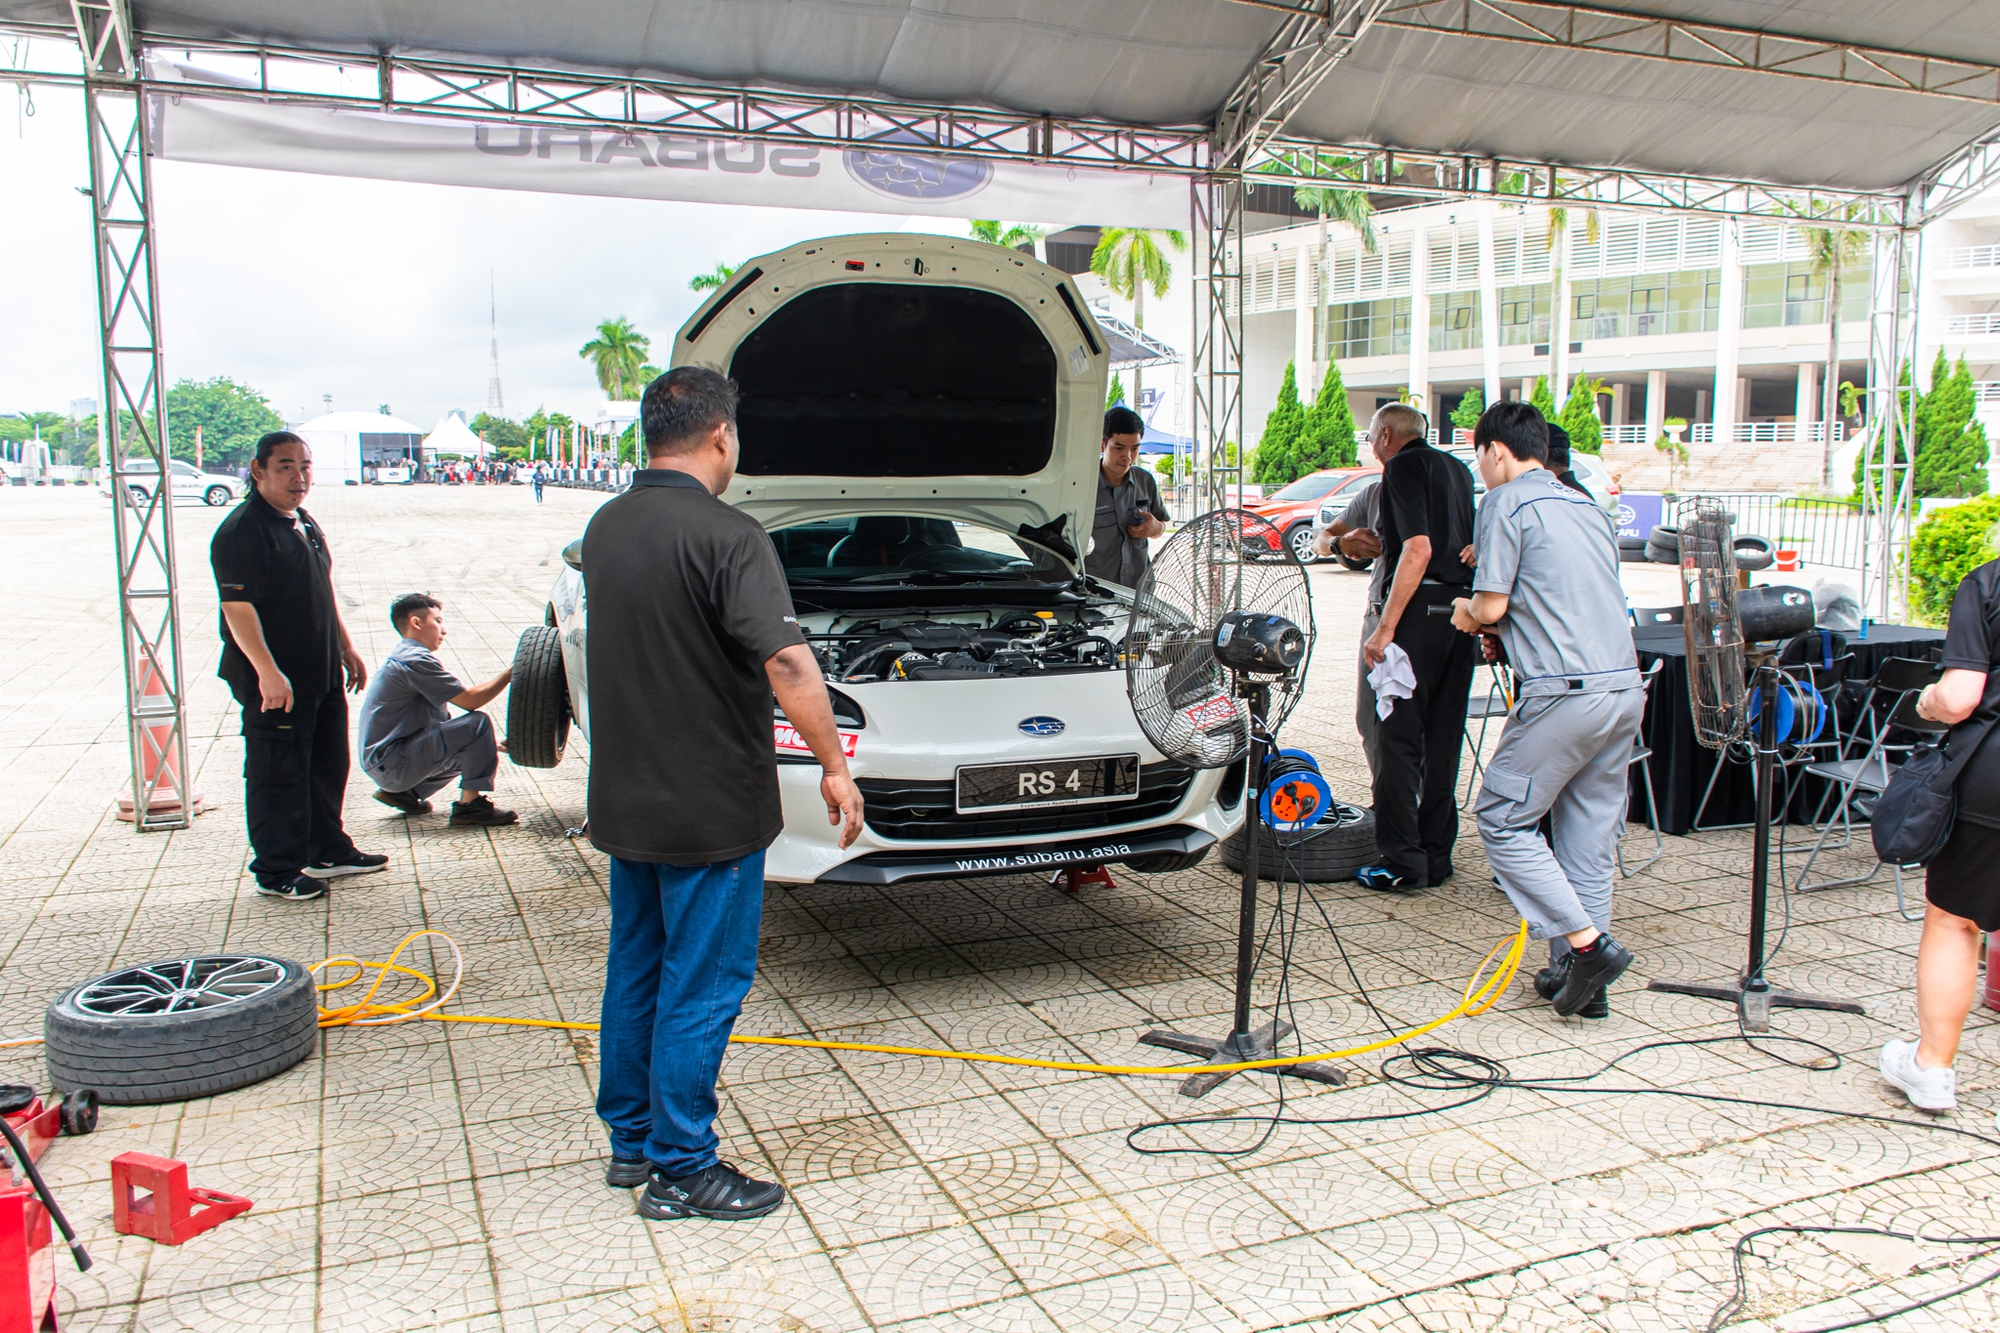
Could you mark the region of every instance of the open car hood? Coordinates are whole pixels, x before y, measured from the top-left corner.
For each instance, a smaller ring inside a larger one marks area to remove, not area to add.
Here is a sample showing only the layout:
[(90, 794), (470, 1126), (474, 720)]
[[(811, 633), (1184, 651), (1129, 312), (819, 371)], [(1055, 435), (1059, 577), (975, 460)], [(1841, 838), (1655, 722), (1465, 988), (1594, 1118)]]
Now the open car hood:
[(1067, 275), (1018, 252), (969, 240), (899, 233), (845, 236), (810, 242), (750, 260), (697, 311), (674, 339), (671, 365), (703, 364), (730, 374), (743, 390), (738, 416), (743, 455), (726, 499), (772, 529), (830, 516), (906, 514), (974, 522), (1004, 532), (1039, 531), (1032, 539), (1080, 566), (1095, 508), (1097, 467), (1109, 359), (1106, 342)]

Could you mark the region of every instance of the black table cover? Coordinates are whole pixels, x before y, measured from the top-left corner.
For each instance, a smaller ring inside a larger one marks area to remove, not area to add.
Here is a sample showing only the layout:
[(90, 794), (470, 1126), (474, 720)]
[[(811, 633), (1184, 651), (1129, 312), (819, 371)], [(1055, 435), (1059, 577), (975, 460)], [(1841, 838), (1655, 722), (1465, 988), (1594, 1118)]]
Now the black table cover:
[[(1686, 648), (1681, 625), (1639, 627), (1632, 632), (1642, 669), (1661, 659), (1665, 663), (1654, 683), (1641, 733), (1651, 750), (1650, 772), (1661, 831), (1679, 836), (1690, 831), (1693, 815), (1720, 755), (1696, 741), (1688, 692)], [(1867, 638), (1848, 633), (1848, 651), (1854, 657), (1846, 677), (1850, 681), (1867, 681), (1886, 658), (1901, 657), (1932, 661), (1942, 658), (1943, 630), (1880, 624), (1871, 627)], [(1728, 762), (1701, 817), (1704, 828), (1750, 823), (1754, 818), (1754, 786), (1750, 768), (1740, 762)], [(1643, 822), (1646, 812), (1638, 765), (1632, 768), (1630, 819)], [(1810, 818), (1812, 793), (1800, 792), (1790, 812), (1795, 819)]]

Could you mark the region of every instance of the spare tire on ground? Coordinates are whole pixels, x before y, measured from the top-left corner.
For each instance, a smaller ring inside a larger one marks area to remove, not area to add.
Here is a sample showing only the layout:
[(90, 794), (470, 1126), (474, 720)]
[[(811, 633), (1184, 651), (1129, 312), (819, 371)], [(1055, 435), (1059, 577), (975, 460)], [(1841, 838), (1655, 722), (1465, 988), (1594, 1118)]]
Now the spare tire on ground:
[(559, 629), (537, 625), (523, 632), (517, 644), (507, 705), (508, 755), (516, 765), (536, 768), (554, 768), (562, 759), (570, 729), (571, 715)]
[[(1336, 801), (1319, 824), (1298, 833), (1279, 835), (1261, 820), (1254, 824), (1261, 836), (1259, 851), (1259, 880), (1277, 880), (1281, 867), (1311, 883), (1334, 882), (1354, 879), (1357, 869), (1376, 861), (1375, 820), (1373, 810)], [(1245, 836), (1240, 829), (1221, 843), (1222, 860), (1232, 870), (1240, 872), (1244, 864)]]
[(49, 1005), (44, 1022), (45, 1056), (49, 1076), (59, 1090), (93, 1089), (104, 1104), (129, 1105), (197, 1099), (262, 1082), (304, 1060), (318, 1046), (317, 997), (309, 969), (297, 961), (269, 955), (217, 954), (174, 959), (122, 969), (74, 986)]

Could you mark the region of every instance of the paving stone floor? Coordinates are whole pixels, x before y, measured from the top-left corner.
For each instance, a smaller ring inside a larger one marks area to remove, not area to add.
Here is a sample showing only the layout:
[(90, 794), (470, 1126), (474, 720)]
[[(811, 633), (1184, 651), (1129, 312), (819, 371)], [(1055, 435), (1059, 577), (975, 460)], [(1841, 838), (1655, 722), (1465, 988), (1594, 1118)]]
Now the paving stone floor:
[[(1577, 1092), (1512, 1090), (1433, 1115), (1340, 1124), (1459, 1100), (1384, 1083), (1370, 1058), (1346, 1089), (1241, 1076), (1198, 1105), (1177, 1098), (1173, 1081), (739, 1046), (725, 1062), (721, 1122), (728, 1157), (791, 1188), (792, 1204), (758, 1223), (648, 1224), (600, 1180), (605, 1140), (593, 1116), (594, 1042), (587, 1034), (431, 1024), (326, 1033), (319, 1056), (258, 1087), (187, 1105), (107, 1109), (95, 1138), (60, 1142), (45, 1162), (99, 1263), (88, 1275), (60, 1271), (63, 1327), (75, 1330), (812, 1330), (1604, 1330), (1702, 1329), (1727, 1291), (1729, 1247), (1749, 1228), (1782, 1223), (1843, 1223), (1971, 1234), (2000, 1233), (2000, 1175), (1989, 1143), (1803, 1108), (1908, 1115), (1873, 1070), (1880, 1041), (1911, 1030), (1915, 927), (1898, 920), (1887, 883), (1797, 898), (1774, 972), (1780, 983), (1864, 998), (1867, 1017), (1787, 1012), (1777, 1026), (1841, 1052), (1838, 1071), (1805, 1072), (1740, 1042), (1653, 1048)], [(457, 1011), (594, 1020), (607, 921), (604, 858), (562, 832), (581, 820), (585, 745), (553, 771), (503, 770), (501, 796), (524, 821), (492, 833), (388, 814), (357, 773), (347, 808), (360, 844), (392, 853), (391, 870), (301, 906), (256, 897), (246, 874), (235, 712), (215, 679), (214, 592), (203, 556), (221, 510), (179, 509), (194, 755), (212, 809), (189, 832), (137, 836), (111, 818), (126, 763), (107, 507), (94, 493), (0, 490), (0, 613), (8, 626), (0, 753), (14, 796), (0, 815), (0, 1037), (32, 1036), (59, 988), (113, 966), (212, 948), (376, 957), (420, 925), (451, 932), (470, 963)], [(1133, 1039), (1156, 1022), (1209, 1033), (1227, 1028), (1235, 886), (1217, 863), (1173, 876), (1116, 871), (1117, 888), (1068, 899), (1032, 876), (878, 888), (770, 888), (761, 973), (738, 1029), (1106, 1062), (1165, 1061)], [(523, 488), (322, 491), (343, 614), (374, 661), (394, 640), (384, 614), (394, 593), (426, 588), (447, 603), (447, 659), (469, 679), (491, 675), (539, 613), (561, 549), (601, 497), (557, 491), (538, 509)], [(1728, 976), (1742, 958), (1748, 834), (1670, 838), (1665, 858), (1619, 888), (1619, 932), (1641, 955), (1605, 1022), (1557, 1021), (1519, 980), (1497, 1009), (1424, 1038), (1504, 1061), (1515, 1075), (1579, 1075), (1642, 1043), (1733, 1035), (1722, 1006), (1644, 991), (1649, 975)], [(1445, 1011), (1486, 949), (1514, 926), (1467, 825), (1450, 885), (1406, 900), (1327, 885), (1297, 940), (1289, 990), (1308, 1041), (1336, 1048)], [(1831, 1325), (1950, 1289), (1997, 1262), (1990, 1252), (1839, 1236), (1762, 1243), (1744, 1329)], [(130, 1148), (188, 1159), (197, 1183), (254, 1197), (256, 1210), (174, 1250), (111, 1233), (107, 1159)], [(1319, 659), (1286, 739), (1319, 753), (1342, 795), (1366, 793), (1350, 717), (1360, 576), (1316, 570)], [(1961, 1056), (1961, 1128), (1992, 1133), (1997, 1049), (1983, 1010)], [(2000, 1299), (1991, 1287), (1892, 1322), (1899, 1329), (2000, 1328)], [(1192, 1112), (1242, 1118), (1149, 1134), (1150, 1146), (1227, 1151), (1140, 1156), (1126, 1136), (1144, 1122)], [(1707, 1091), (1797, 1104), (1774, 1110), (1612, 1090)], [(33, 1047), (0, 1052), (0, 1081), (46, 1081)]]

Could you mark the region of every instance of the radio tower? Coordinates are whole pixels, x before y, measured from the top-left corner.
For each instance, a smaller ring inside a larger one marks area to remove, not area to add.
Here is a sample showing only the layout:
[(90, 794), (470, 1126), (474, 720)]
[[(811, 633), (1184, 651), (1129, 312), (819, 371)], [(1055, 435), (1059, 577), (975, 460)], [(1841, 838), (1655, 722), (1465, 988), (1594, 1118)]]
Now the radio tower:
[(497, 299), (495, 292), (493, 274), (489, 270), (489, 305), (491, 340), (491, 370), (487, 406), (488, 414), (497, 417), (504, 417), (504, 401), (498, 353), (497, 332)]

